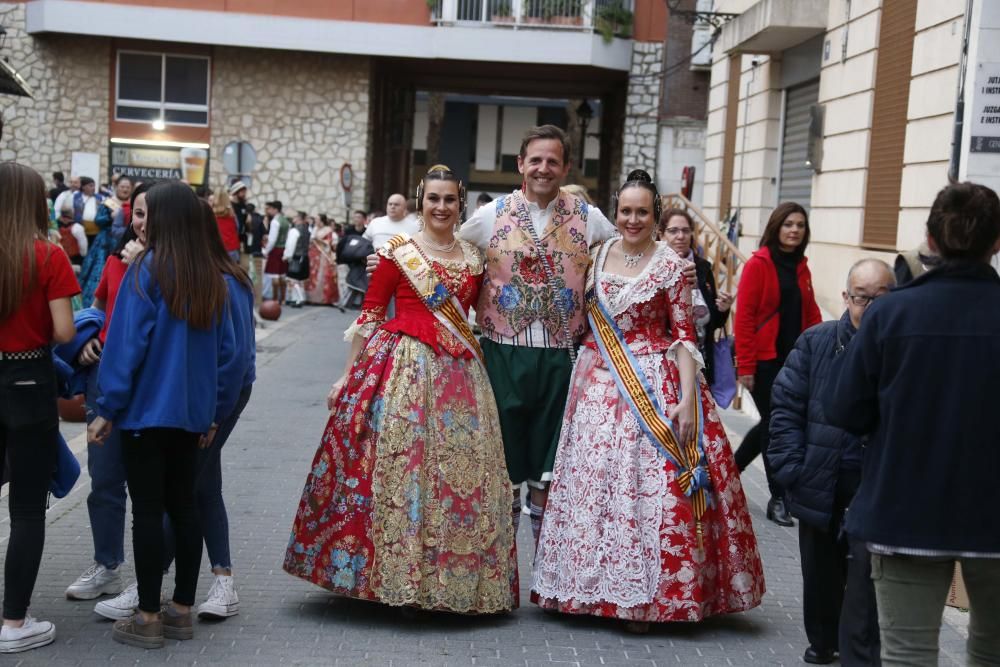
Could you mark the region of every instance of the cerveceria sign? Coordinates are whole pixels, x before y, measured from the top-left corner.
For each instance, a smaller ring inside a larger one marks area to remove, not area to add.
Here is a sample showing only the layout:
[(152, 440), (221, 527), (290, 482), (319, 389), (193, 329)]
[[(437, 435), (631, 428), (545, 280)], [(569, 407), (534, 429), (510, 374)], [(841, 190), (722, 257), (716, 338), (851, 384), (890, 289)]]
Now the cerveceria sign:
[(183, 180), (193, 186), (204, 185), (207, 176), (209, 152), (204, 148), (113, 143), (110, 148), (111, 158), (110, 163), (112, 173), (117, 172), (134, 180), (147, 181), (174, 179)]

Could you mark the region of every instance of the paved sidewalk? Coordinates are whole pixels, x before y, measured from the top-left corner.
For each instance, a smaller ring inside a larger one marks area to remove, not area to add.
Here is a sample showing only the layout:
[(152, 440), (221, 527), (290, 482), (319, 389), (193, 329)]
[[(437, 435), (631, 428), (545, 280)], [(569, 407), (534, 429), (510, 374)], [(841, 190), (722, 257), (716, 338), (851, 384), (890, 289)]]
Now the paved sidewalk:
[[(282, 572), (281, 561), (302, 486), (327, 417), (324, 400), (330, 383), (342, 372), (346, 350), (341, 335), (351, 318), (328, 308), (286, 312), (286, 320), (268, 325), (258, 347), (258, 380), (250, 403), (224, 451), (225, 495), (229, 511), (234, 568), (241, 600), (241, 615), (220, 623), (197, 622), (194, 641), (169, 641), (163, 650), (149, 652), (113, 643), (110, 623), (92, 612), (94, 602), (71, 602), (64, 599), (64, 590), (90, 563), (92, 545), (86, 504), (87, 478), (66, 498), (53, 504), (49, 514), (46, 548), (31, 610), (32, 615), (55, 622), (58, 636), (54, 645), (1, 660), (10, 665), (94, 665), (110, 662), (233, 665), (545, 665), (773, 665), (800, 664), (806, 644), (802, 629), (801, 588), (796, 529), (783, 529), (763, 519), (767, 495), (761, 468), (755, 467), (743, 476), (766, 571), (768, 591), (762, 606), (747, 613), (690, 624), (662, 625), (644, 637), (625, 634), (617, 623), (599, 619), (546, 615), (528, 602), (530, 529), (523, 520), (521, 534), (522, 607), (512, 614), (488, 618), (422, 613), (406, 617), (400, 611), (334, 597)], [(964, 641), (958, 630), (947, 625), (942, 632), (945, 665), (963, 664)], [(743, 415), (729, 414), (725, 420), (735, 433), (744, 433), (751, 423)], [(0, 499), (0, 545), (8, 540), (7, 499)], [(66, 425), (64, 432), (71, 441), (82, 445), (80, 425)], [(199, 583), (199, 601), (207, 592), (212, 580), (204, 559), (205, 572)], [(127, 548), (126, 577), (131, 577), (131, 546)], [(86, 450), (79, 457), (86, 468)]]

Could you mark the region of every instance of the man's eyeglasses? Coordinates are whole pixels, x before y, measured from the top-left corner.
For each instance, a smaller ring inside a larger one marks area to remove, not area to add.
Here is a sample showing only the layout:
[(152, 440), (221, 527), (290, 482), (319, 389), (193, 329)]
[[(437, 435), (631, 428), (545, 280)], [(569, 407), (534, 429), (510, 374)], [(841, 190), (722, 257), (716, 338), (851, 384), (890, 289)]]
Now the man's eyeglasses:
[(847, 296), (854, 305), (866, 308), (877, 298), (883, 295), (877, 295), (873, 296), (849, 294)]
[(683, 235), (685, 236), (689, 235), (693, 232), (689, 227), (681, 228), (672, 227), (666, 229), (665, 232), (668, 236), (674, 237)]

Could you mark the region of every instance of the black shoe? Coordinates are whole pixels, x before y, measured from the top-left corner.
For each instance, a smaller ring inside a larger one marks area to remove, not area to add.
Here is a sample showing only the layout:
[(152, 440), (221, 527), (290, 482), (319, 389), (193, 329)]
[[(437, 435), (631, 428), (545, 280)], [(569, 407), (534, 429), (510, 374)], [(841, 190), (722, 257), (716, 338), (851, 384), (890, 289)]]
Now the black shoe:
[(806, 649), (803, 658), (804, 662), (811, 664), (831, 664), (836, 658), (836, 653), (832, 651), (818, 651), (811, 646)]
[(768, 502), (766, 514), (766, 518), (781, 526), (787, 527), (791, 527), (795, 525), (785, 505), (783, 499), (779, 498), (773, 498)]

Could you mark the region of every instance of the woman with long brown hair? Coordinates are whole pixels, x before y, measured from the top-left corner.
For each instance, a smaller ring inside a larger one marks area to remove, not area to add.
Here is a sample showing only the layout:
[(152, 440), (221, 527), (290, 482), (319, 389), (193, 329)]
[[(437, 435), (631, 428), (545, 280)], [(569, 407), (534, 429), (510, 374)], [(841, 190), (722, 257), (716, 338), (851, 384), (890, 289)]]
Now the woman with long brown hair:
[(767, 518), (782, 526), (794, 526), (784, 502), (784, 492), (774, 479), (767, 457), (769, 433), (771, 389), (779, 371), (801, 332), (823, 320), (815, 298), (805, 253), (810, 237), (807, 211), (796, 202), (784, 202), (774, 209), (762, 234), (759, 250), (754, 253), (744, 266), (738, 289), (739, 304), (734, 322), (738, 380), (751, 394), (762, 420), (747, 433), (735, 456), (739, 470), (745, 469), (758, 454), (762, 454), (771, 497), (767, 507)]
[(11, 527), (4, 568), (3, 624), (0, 633), (0, 653), (14, 653), (49, 644), (56, 638), (53, 623), (33, 619), (27, 613), (44, 546), (46, 501), (52, 472), (56, 465), (58, 428), (57, 389), (50, 343), (66, 343), (76, 335), (70, 299), (81, 291), (66, 253), (47, 239), (49, 219), (43, 178), (28, 167), (10, 162), (0, 163), (0, 227), (4, 240), (0, 245), (0, 467), (7, 463), (10, 483), (9, 508)]
[[(203, 231), (201, 203), (187, 185), (173, 181), (157, 184), (147, 192), (147, 246), (128, 269), (119, 292), (99, 371), (98, 415), (87, 429), (91, 442), (104, 442), (114, 424), (119, 427), (133, 516), (133, 544), (139, 599), (137, 614), (114, 624), (113, 637), (116, 641), (146, 648), (162, 648), (165, 638), (192, 639), (191, 606), (194, 602), (201, 558), (202, 538), (195, 499), (196, 454), (201, 436), (209, 436), (235, 406), (238, 390), (235, 337), (231, 320), (227, 315), (228, 289), (223, 275), (227, 267), (214, 256)], [(175, 585), (171, 603), (160, 613), (164, 535), (162, 525), (164, 510), (174, 525), (176, 554)]]

